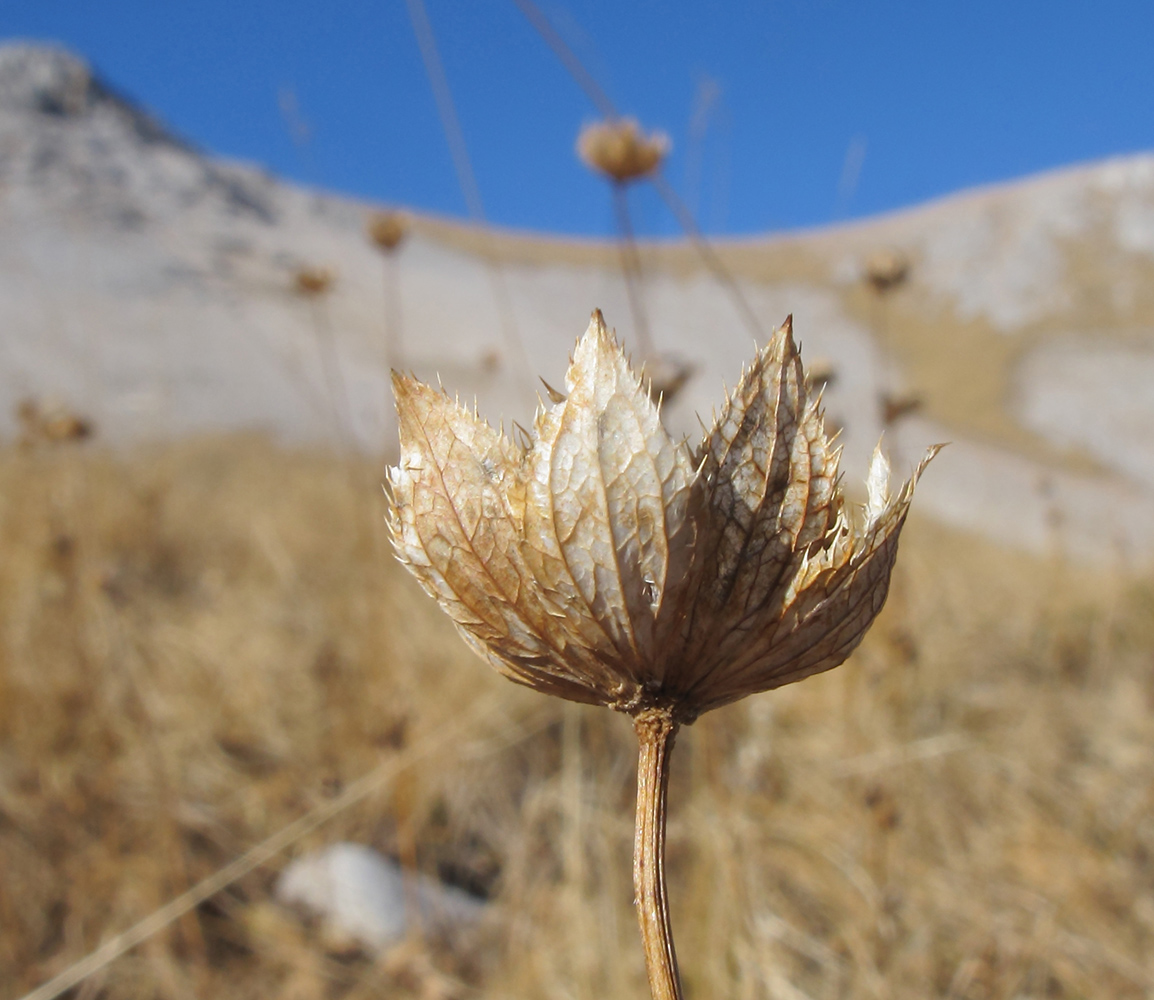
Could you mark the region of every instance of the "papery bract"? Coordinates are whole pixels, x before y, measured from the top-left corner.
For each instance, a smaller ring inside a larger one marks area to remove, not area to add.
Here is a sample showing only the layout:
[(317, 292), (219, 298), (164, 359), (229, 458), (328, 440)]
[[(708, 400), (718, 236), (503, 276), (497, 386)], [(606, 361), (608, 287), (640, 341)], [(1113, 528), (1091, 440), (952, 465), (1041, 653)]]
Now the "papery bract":
[(633, 714), (659, 707), (684, 723), (710, 708), (832, 668), (846, 659), (881, 608), (915, 482), (935, 448), (892, 499), (888, 492), (888, 464), (878, 450), (869, 473), (867, 506), (858, 519), (847, 514), (838, 484), (838, 453), (825, 437), (820, 406), (808, 387), (788, 319), (741, 378), (695, 453), (665, 432), (654, 404), (597, 311), (565, 376), (568, 394), (539, 412), (527, 445), (513, 443), (449, 397), (409, 376), (393, 375), (401, 435), (401, 463), (391, 471), (390, 527), (398, 556), (446, 611), (472, 646), (515, 681), (573, 700), (606, 705)]

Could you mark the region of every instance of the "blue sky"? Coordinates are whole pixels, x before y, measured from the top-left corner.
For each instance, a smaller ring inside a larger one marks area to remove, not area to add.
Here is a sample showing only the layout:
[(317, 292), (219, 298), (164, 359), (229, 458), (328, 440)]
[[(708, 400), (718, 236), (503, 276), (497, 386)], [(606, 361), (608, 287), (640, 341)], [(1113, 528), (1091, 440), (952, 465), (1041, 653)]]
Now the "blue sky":
[[(622, 111), (670, 134), (674, 145), (665, 174), (710, 233), (753, 233), (818, 225), (913, 204), (956, 190), (1110, 155), (1154, 149), (1154, 5), (1147, 0), (854, 3), (847, 0), (715, 0), (709, 4), (664, 0), (539, 0), (540, 7)], [(276, 174), (373, 200), (463, 216), (466, 211), (404, 0), (346, 0), (328, 5), (294, 0), (207, 0), (184, 4), (139, 0), (0, 0), (0, 35), (59, 41), (89, 58), (103, 76), (203, 149), (268, 165)], [(572, 154), (576, 131), (596, 110), (510, 0), (426, 0), (489, 220), (503, 226), (580, 234), (605, 234), (614, 228), (608, 193)], [(672, 234), (676, 223), (650, 191), (636, 190), (632, 207), (642, 233)]]

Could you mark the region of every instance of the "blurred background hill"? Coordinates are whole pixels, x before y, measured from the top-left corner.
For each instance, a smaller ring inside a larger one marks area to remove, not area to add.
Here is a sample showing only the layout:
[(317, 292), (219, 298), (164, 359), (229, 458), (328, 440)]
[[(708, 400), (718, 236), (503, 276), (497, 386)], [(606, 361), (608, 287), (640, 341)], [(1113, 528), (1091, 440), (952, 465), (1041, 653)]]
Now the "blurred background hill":
[[(411, 238), (387, 257), (367, 236), (373, 206), (281, 183), (260, 169), (205, 157), (95, 79), (86, 64), (59, 50), (9, 46), (0, 53), (0, 181), (4, 186), (0, 318), (6, 329), (0, 391), (0, 429), (14, 434), (20, 400), (63, 402), (89, 417), (109, 442), (169, 439), (195, 432), (258, 429), (286, 441), (342, 443), (370, 454), (387, 455), (394, 438), (387, 373), (395, 365), (442, 381), (493, 419), (530, 422), (537, 374), (560, 385), (566, 354), (596, 305), (637, 355), (638, 341), (616, 247), (604, 242), (475, 229), (440, 218), (410, 213)], [(858, 471), (884, 429), (907, 466), (930, 441), (954, 441), (950, 459), (926, 484), (923, 506), (942, 520), (1041, 553), (1051, 548), (1111, 564), (1143, 566), (1154, 552), (1154, 191), (1154, 156), (1142, 155), (1059, 172), (946, 200), (869, 222), (789, 236), (722, 241), (717, 249), (753, 312), (754, 328), (690, 245), (669, 241), (642, 245), (641, 298), (658, 353), (689, 367), (688, 382), (669, 400), (667, 420), (685, 434), (716, 405), (755, 341), (792, 313), (807, 357), (828, 367), (827, 411), (844, 432), (846, 469)], [(332, 283), (313, 295), (297, 283), (312, 271)], [(890, 285), (870, 269), (896, 269)]]
[(645, 990), (629, 912), (630, 734), (618, 718), (547, 705), (491, 676), (393, 567), (382, 525), (381, 466), (396, 448), (388, 368), (440, 379), (494, 421), (530, 423), (541, 376), (559, 386), (568, 352), (596, 306), (668, 392), (662, 413), (672, 429), (692, 436), (760, 341), (789, 314), (845, 446), (846, 483), (853, 490), (880, 435), (902, 475), (931, 441), (953, 442), (925, 476), (887, 612), (859, 654), (833, 675), (708, 716), (692, 729), (673, 808), (671, 881), (690, 997), (1146, 997), (1153, 991), (1154, 873), (1151, 583), (1154, 519), (1154, 154), (1126, 155), (968, 191), (877, 217), (774, 235), (713, 236), (708, 248), (667, 234), (641, 239), (630, 277), (617, 239), (513, 230), (325, 192), (196, 149), (65, 48), (19, 43), (0, 47), (0, 861), (0, 998), (16, 997), (370, 771), (388, 764), (389, 780), (292, 850), (351, 838), (492, 902), (482, 925), (455, 941), (414, 936), (383, 953), (352, 946), (272, 901), (277, 862), (242, 879), (91, 980), (77, 996), (638, 996)]

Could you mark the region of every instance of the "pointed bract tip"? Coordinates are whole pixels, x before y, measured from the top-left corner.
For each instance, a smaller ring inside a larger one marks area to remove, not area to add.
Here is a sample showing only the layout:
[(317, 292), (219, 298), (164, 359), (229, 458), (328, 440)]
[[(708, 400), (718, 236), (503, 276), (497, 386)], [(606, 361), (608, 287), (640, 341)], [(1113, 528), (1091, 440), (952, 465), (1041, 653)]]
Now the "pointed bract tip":
[(793, 344), (793, 316), (791, 312), (785, 319), (775, 332), (782, 335), (782, 338), (786, 343)]
[(578, 340), (574, 354), (580, 352), (582, 344), (589, 340), (598, 345), (598, 349), (603, 349), (608, 345), (617, 346), (615, 332), (609, 330), (600, 309), (594, 309), (591, 315), (590, 322), (585, 332)]
[(539, 378), (546, 391), (551, 401), (555, 404), (559, 404), (565, 402), (568, 396), (551, 386), (544, 378)]
[(880, 438), (872, 456), (867, 482), (868, 499), (867, 508), (867, 519), (871, 522), (876, 521), (884, 511), (889, 502), (890, 463), (882, 450)]
[(951, 442), (935, 443), (928, 446), (924, 455), (918, 464), (913, 474), (912, 481), (916, 483), (927, 466), (943, 448), (947, 447)]
[(399, 403), (401, 399), (407, 397), (412, 394), (415, 385), (419, 384), (417, 379), (412, 374), (399, 371), (395, 369), (390, 369), (390, 375), (394, 398), (394, 403)]

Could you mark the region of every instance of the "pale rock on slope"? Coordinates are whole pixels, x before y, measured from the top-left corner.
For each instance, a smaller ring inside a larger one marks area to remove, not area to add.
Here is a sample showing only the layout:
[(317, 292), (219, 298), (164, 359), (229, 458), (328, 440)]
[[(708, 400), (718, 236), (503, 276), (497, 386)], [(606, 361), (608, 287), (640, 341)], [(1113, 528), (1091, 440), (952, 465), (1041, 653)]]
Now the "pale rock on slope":
[(374, 951), (395, 944), (413, 931), (444, 937), (481, 919), (486, 905), (483, 900), (417, 872), (409, 872), (363, 843), (339, 842), (295, 858), (281, 873), (276, 884), (276, 897), (284, 904), (302, 908), (322, 918), (324, 931), (333, 945), (354, 944)]
[[(393, 364), (442, 381), (495, 421), (530, 423), (537, 390), (531, 372), (559, 385), (569, 350), (596, 305), (633, 347), (628, 301), (612, 245), (481, 231), (421, 216), (393, 258), (398, 302), (386, 303), (385, 256), (364, 237), (369, 206), (279, 182), (258, 168), (205, 157), (95, 79), (84, 62), (61, 50), (29, 45), (0, 47), (0, 436), (12, 437), (20, 400), (57, 401), (92, 419), (100, 439), (113, 444), (240, 428), (260, 428), (290, 443), (328, 443), (385, 455), (396, 445), (387, 374)], [(923, 480), (919, 508), (938, 518), (1026, 548), (1137, 568), (1154, 560), (1154, 262), (1154, 157), (1141, 155), (966, 194), (876, 220), (817, 232), (718, 244), (760, 326), (756, 332), (687, 244), (646, 245), (643, 297), (658, 350), (693, 364), (694, 375), (663, 411), (670, 426), (693, 437), (751, 354), (753, 341), (792, 312), (807, 361), (825, 360), (835, 375), (826, 392), (828, 414), (843, 430), (847, 483), (861, 480), (889, 401), (918, 403), (887, 428), (886, 440), (900, 472), (933, 440), (953, 441)], [(875, 292), (862, 279), (866, 260), (881, 247), (899, 252), (911, 263), (909, 280), (888, 291)], [(329, 268), (335, 278), (330, 292), (310, 299), (294, 291), (296, 273), (305, 266)], [(387, 358), (385, 323), (398, 316), (399, 352)], [(502, 312), (499, 285), (507, 291), (511, 320)]]

